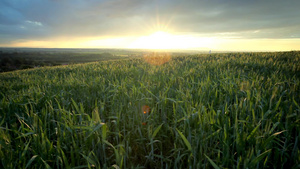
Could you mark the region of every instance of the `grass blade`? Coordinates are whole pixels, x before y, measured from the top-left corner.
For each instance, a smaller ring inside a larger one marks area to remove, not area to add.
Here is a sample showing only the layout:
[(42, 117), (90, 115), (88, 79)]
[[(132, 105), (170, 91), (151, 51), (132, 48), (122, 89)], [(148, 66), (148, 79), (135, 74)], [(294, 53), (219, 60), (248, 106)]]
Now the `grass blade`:
[(190, 143), (184, 135), (176, 128), (177, 131), (183, 140), (185, 144), (188, 148), (189, 151), (191, 151), (192, 147), (191, 149), (191, 144)]
[(36, 155), (32, 156), (32, 157), (28, 162), (26, 165), (25, 169), (30, 166), (30, 165), (36, 158), (37, 157), (39, 156), (37, 155)]
[(220, 169), (221, 168), (217, 166), (206, 154), (204, 154), (207, 159), (208, 159), (212, 166), (216, 169)]
[(255, 165), (260, 161), (267, 155), (268, 155), (268, 153), (273, 149), (270, 149), (268, 150), (263, 153), (259, 155), (251, 161), (251, 164), (254, 166)]
[(162, 122), (162, 124), (158, 126), (155, 130), (152, 135), (152, 139), (154, 139), (154, 138), (157, 134), (161, 128), (163, 124)]

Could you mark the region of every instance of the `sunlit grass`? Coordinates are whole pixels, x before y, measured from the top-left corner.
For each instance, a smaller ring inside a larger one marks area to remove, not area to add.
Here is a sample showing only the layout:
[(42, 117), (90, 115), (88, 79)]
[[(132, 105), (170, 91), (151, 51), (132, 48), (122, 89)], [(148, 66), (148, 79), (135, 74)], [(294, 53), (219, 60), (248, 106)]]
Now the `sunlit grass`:
[(298, 168), (300, 161), (299, 147), (300, 119), (300, 75), (300, 52), (287, 52), (285, 53), (241, 53), (202, 55), (183, 57), (171, 57), (160, 63), (155, 65), (143, 58), (139, 59), (93, 63), (55, 67), (50, 67), (4, 73), (0, 73), (0, 160), (0, 168), (147, 168)]

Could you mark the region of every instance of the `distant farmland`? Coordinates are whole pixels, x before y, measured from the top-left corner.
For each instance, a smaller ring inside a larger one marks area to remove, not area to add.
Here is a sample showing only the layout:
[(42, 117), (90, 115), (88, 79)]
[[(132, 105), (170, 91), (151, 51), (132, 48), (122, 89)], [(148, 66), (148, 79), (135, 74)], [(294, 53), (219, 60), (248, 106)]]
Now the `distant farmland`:
[(174, 50), (170, 51), (166, 50), (151, 50), (129, 49), (72, 49), (64, 48), (58, 49), (53, 48), (46, 49), (48, 48), (0, 48), (0, 72), (5, 72), (39, 67), (64, 65), (73, 64), (93, 62), (102, 61), (114, 60), (118, 60), (131, 58), (136, 58), (148, 55), (153, 55), (153, 53), (157, 54), (162, 53), (167, 53), (173, 56), (183, 56), (188, 54), (195, 53), (195, 51), (190, 51)]
[(279, 52), (275, 53), (236, 53), (204, 54), (184, 56), (161, 55), (110, 61), (39, 68), (0, 73), (0, 168), (300, 168), (300, 158), (299, 143), (300, 135), (300, 52)]

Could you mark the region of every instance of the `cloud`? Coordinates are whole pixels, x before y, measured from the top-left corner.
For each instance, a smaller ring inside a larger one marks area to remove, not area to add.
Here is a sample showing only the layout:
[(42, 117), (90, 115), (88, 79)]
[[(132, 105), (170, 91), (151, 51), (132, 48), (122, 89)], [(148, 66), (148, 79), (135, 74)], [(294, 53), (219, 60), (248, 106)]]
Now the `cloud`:
[(27, 20), (25, 22), (34, 26), (42, 26), (44, 25), (40, 22)]
[(189, 0), (185, 1), (179, 0), (104, 0), (100, 1), (96, 0), (29, 0), (25, 1), (13, 0), (0, 0), (0, 35), (2, 43), (12, 41), (23, 39), (28, 39), (43, 40), (56, 37), (105, 37), (138, 36), (148, 34), (157, 29), (167, 29), (171, 31), (175, 34), (193, 34), (201, 36), (216, 36), (230, 38), (279, 38), (283, 39), (290, 38), (300, 38), (300, 19), (299, 21), (300, 11), (298, 8), (300, 5), (300, 0), (291, 0), (287, 1), (277, 0), (267, 0), (263, 1), (255, 0), (244, 1), (238, 0), (205, 0), (201, 1)]

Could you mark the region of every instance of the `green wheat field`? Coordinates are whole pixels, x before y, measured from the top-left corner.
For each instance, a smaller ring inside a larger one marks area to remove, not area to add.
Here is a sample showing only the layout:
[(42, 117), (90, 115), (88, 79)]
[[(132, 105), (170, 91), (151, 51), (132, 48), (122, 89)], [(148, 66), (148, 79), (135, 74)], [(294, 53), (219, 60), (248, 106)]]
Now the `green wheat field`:
[(117, 168), (170, 168), (174, 169), (191, 168), (300, 168), (300, 152), (299, 148), (300, 126), (300, 52), (259, 53), (231, 53), (201, 54), (186, 56), (163, 56), (96, 62), (30, 69), (0, 73), (0, 168)]

